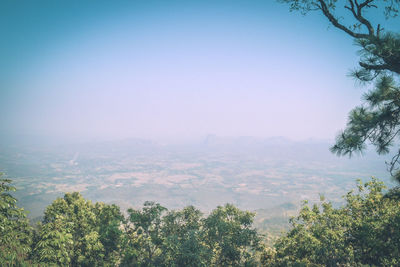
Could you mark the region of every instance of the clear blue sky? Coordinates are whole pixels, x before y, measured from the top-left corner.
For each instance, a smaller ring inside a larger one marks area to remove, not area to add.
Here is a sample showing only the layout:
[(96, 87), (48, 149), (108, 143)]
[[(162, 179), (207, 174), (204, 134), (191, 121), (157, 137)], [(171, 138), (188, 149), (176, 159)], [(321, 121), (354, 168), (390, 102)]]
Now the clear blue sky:
[(2, 1), (0, 5), (1, 54), (0, 69), (0, 131), (7, 134), (30, 134), (44, 136), (107, 139), (138, 137), (153, 139), (166, 138), (196, 138), (209, 134), (225, 136), (283, 136), (298, 140), (312, 138), (333, 139), (339, 130), (344, 128), (348, 112), (360, 102), (360, 97), (365, 90), (348, 77), (349, 70), (357, 65), (357, 47), (352, 45), (352, 39), (329, 25), (325, 18), (317, 14), (305, 16), (289, 12), (287, 6), (273, 1), (251, 1), (247, 0), (217, 1), (21, 1)]

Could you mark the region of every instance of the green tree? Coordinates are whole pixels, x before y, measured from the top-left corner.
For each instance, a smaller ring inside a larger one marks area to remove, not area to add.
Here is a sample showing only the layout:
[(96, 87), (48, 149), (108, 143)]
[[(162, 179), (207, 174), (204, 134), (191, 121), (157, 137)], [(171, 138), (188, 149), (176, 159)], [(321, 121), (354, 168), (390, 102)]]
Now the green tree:
[(71, 233), (72, 223), (68, 223), (65, 216), (59, 215), (55, 215), (52, 221), (39, 226), (38, 240), (35, 244), (35, 256), (38, 262), (45, 264), (51, 265), (52, 264), (62, 266), (67, 266), (72, 265), (71, 262), (75, 255), (74, 252), (74, 246), (73, 237)]
[(255, 229), (251, 228), (254, 214), (250, 212), (240, 210), (231, 204), (215, 209), (207, 218), (203, 218), (201, 212), (191, 205), (181, 210), (167, 212), (167, 209), (154, 202), (145, 202), (142, 210), (128, 209), (129, 219), (125, 224), (124, 254), (121, 264), (123, 266), (250, 266), (256, 264), (255, 252), (258, 248), (259, 237)]
[(31, 251), (32, 237), (32, 228), (30, 227), (24, 210), (16, 205), (17, 201), (10, 193), (16, 190), (14, 186), (11, 185), (11, 180), (3, 178), (3, 174), (0, 172), (0, 262), (2, 266), (23, 266), (29, 263), (28, 258)]
[(162, 233), (164, 237), (164, 241), (162, 246), (162, 250), (164, 255), (164, 260), (163, 265), (168, 266), (207, 266), (209, 262), (210, 256), (205, 245), (202, 241), (203, 234), (202, 219), (202, 214), (199, 210), (192, 206), (189, 206), (180, 211), (170, 211), (163, 219)]
[(233, 205), (231, 204), (227, 204), (223, 207), (219, 206), (204, 220), (204, 241), (213, 257), (212, 256), (211, 266), (248, 266), (255, 265), (255, 259), (252, 257), (258, 248), (259, 240), (256, 230), (252, 228), (253, 219), (256, 214), (246, 211), (242, 211)]
[(119, 226), (121, 225), (122, 217), (118, 207), (114, 205), (106, 205), (102, 203), (96, 203), (95, 205), (90, 201), (85, 200), (78, 192), (64, 194), (64, 198), (57, 198), (51, 205), (46, 208), (45, 215), (42, 223), (39, 227), (38, 240), (35, 247), (35, 253), (39, 262), (46, 264), (50, 264), (74, 266), (85, 266), (114, 265), (119, 259), (119, 245), (121, 233)]
[(359, 181), (357, 193), (351, 191), (345, 196), (346, 204), (339, 208), (333, 208), (331, 203), (323, 201), (310, 207), (305, 203), (298, 216), (291, 220), (292, 227), (290, 231), (276, 242), (273, 249), (266, 250), (261, 261), (270, 266), (360, 266), (364, 265), (373, 266), (400, 266), (400, 207), (397, 200), (385, 196), (383, 183), (373, 178), (372, 180), (364, 184)]
[(96, 215), (97, 223), (98, 227), (99, 239), (104, 249), (104, 260), (107, 264), (114, 265), (120, 260), (121, 256), (121, 245), (123, 232), (122, 231), (121, 226), (124, 220), (124, 217), (121, 212), (119, 206), (112, 204), (113, 205), (108, 205), (101, 202), (96, 202), (94, 211)]
[(128, 220), (125, 225), (126, 237), (127, 238), (124, 243), (125, 249), (122, 265), (125, 266), (158, 266), (162, 263), (161, 251), (161, 247), (163, 243), (163, 236), (161, 231), (162, 227), (162, 215), (167, 209), (159, 204), (157, 203), (146, 201), (143, 206), (142, 210), (128, 209)]
[[(394, 0), (291, 0), (278, 0), (290, 4), (290, 10), (298, 10), (305, 14), (311, 11), (320, 11), (332, 25), (352, 37), (360, 48), (360, 53), (359, 67), (352, 72), (352, 76), (362, 83), (374, 82), (374, 86), (372, 90), (365, 94), (363, 98), (363, 104), (353, 109), (350, 114), (346, 128), (337, 137), (336, 143), (330, 150), (338, 155), (350, 155), (361, 152), (366, 148), (366, 144), (370, 143), (375, 147), (378, 154), (385, 154), (390, 152), (391, 147), (395, 146), (400, 136), (400, 89), (399, 85), (400, 71), (400, 37), (399, 33), (387, 31), (378, 23), (368, 18), (381, 11), (388, 18), (398, 19), (400, 0)], [(400, 183), (400, 148), (397, 149), (391, 161), (387, 163), (390, 172)]]

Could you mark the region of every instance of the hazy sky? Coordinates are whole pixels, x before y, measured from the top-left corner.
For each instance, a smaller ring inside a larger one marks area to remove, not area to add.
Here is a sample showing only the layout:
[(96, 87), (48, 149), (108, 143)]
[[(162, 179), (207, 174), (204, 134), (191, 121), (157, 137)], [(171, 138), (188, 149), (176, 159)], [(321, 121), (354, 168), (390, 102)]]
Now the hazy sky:
[(333, 27), (329, 28), (326, 19), (317, 14), (304, 17), (296, 13), (290, 13), (287, 6), (271, 1), (232, 0), (227, 1), (37, 1), (0, 1), (0, 24), (1, 35), (0, 52), (0, 132), (8, 134), (28, 134), (48, 136), (105, 139), (136, 137), (155, 138), (190, 138), (213, 134), (225, 136), (284, 136), (294, 139), (318, 138), (332, 139), (345, 125), (347, 115), (351, 108), (360, 103), (360, 97), (365, 89), (356, 86), (354, 81), (346, 75), (357, 63), (357, 47), (352, 45), (352, 39)]

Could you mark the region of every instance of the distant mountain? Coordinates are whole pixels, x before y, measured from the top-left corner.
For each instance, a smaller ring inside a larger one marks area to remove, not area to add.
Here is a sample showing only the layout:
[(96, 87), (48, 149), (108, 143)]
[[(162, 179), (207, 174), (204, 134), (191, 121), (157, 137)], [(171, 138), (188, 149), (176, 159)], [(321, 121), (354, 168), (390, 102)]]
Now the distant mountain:
[(213, 135), (208, 135), (204, 140), (204, 145), (209, 146), (233, 146), (256, 147), (268, 145), (286, 145), (294, 143), (290, 139), (283, 137), (275, 137), (263, 138), (247, 136), (233, 137), (224, 137)]

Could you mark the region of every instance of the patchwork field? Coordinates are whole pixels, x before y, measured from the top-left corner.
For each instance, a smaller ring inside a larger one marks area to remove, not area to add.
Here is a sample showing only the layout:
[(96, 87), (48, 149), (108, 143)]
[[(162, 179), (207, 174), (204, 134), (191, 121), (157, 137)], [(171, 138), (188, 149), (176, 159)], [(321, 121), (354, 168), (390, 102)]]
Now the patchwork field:
[(217, 140), (212, 143), (205, 143), (181, 146), (163, 146), (150, 142), (134, 141), (54, 146), (12, 146), (4, 147), (0, 153), (0, 170), (15, 182), (18, 189), (16, 194), (21, 206), (30, 211), (29, 216), (33, 218), (41, 215), (46, 206), (66, 192), (79, 191), (88, 199), (119, 204), (123, 210), (129, 207), (139, 207), (147, 200), (157, 201), (169, 209), (175, 209), (190, 205), (194, 205), (207, 213), (218, 205), (232, 203), (243, 209), (257, 211), (256, 226), (272, 231), (279, 231), (285, 227), (288, 218), (296, 213), (303, 200), (318, 201), (321, 194), (336, 204), (340, 204), (342, 200), (341, 196), (354, 187), (356, 178), (366, 180), (373, 175), (390, 183), (383, 158), (377, 157), (372, 153), (353, 159), (339, 158), (329, 153), (329, 143), (303, 142), (293, 142), (286, 140), (277, 144), (272, 140), (258, 140), (250, 144), (235, 140), (221, 144)]

